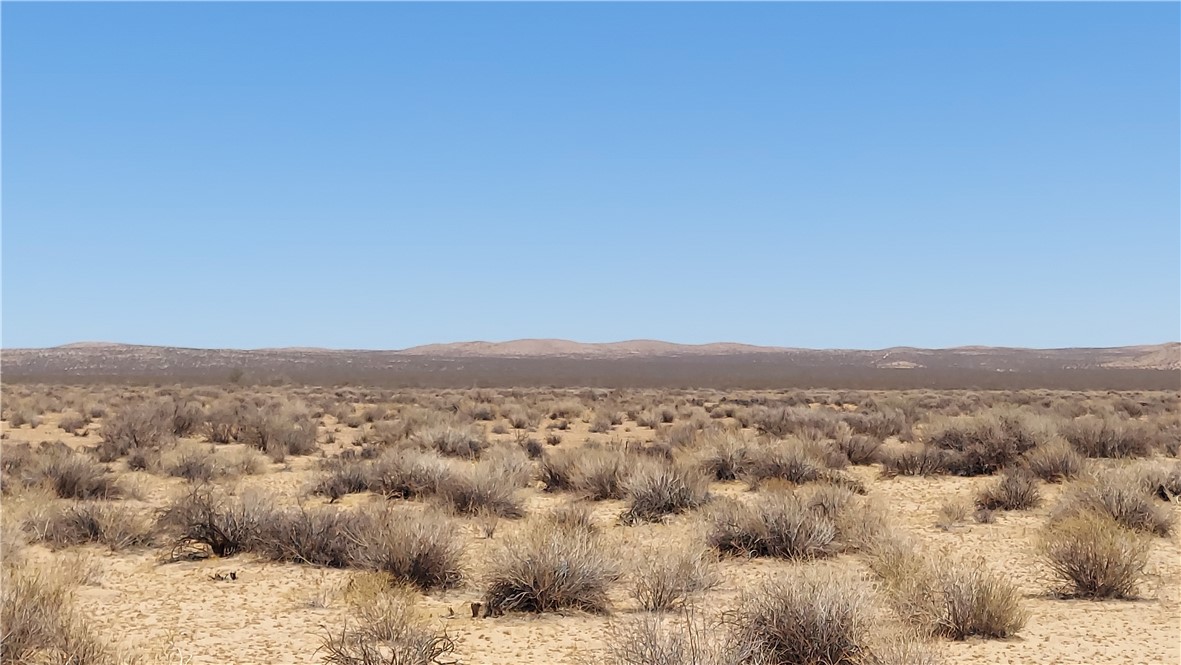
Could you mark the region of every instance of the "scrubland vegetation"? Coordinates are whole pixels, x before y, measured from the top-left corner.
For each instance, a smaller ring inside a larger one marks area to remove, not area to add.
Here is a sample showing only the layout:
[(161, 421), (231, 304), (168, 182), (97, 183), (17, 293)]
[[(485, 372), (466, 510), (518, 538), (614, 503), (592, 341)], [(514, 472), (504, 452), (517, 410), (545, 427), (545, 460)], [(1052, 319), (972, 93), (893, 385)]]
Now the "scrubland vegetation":
[[(1181, 493), (1181, 410), (1178, 393), (615, 390), (384, 390), (367, 388), (18, 386), (3, 390), (0, 459), (3, 614), (0, 657), (5, 662), (111, 663), (132, 661), (257, 662), (283, 657), (343, 664), (464, 662), (749, 663), (882, 664), (967, 662), (986, 645), (1024, 640), (1018, 658), (1037, 662), (1049, 623), (1087, 602), (1130, 613), (1144, 603), (1178, 623), (1178, 497)], [(199, 642), (183, 655), (166, 635), (133, 618), (142, 599), (122, 587), (139, 575), (192, 585), (229, 600), (263, 577), (293, 594), (282, 612), (305, 613), (320, 632), (284, 631), (283, 621), (202, 654)], [(1148, 643), (1127, 662), (1151, 662), (1161, 654)], [(549, 634), (548, 645), (528, 642), (532, 630)], [(586, 637), (569, 645), (556, 637), (569, 632)]]

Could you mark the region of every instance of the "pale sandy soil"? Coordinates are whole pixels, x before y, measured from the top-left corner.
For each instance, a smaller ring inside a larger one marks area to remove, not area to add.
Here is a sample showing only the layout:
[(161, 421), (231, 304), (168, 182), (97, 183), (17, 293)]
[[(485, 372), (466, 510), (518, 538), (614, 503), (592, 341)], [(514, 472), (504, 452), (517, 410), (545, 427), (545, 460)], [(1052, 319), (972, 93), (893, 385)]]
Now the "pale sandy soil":
[[(50, 566), (84, 551), (97, 569), (92, 581), (79, 590), (79, 606), (107, 640), (148, 655), (148, 663), (269, 664), (318, 663), (317, 649), (326, 630), (338, 630), (349, 617), (339, 594), (352, 572), (264, 562), (248, 556), (162, 564), (160, 549), (116, 554), (94, 545), (60, 552), (30, 545), (27, 555)], [(1041, 508), (1027, 512), (999, 513), (995, 524), (968, 523), (944, 532), (935, 526), (938, 507), (956, 497), (970, 498), (986, 478), (915, 478), (879, 479), (875, 468), (855, 468), (851, 471), (869, 484), (871, 500), (884, 507), (895, 524), (918, 535), (927, 546), (949, 558), (980, 556), (1020, 585), (1031, 618), (1017, 639), (942, 642), (945, 662), (956, 664), (1175, 664), (1181, 661), (1181, 550), (1177, 539), (1155, 539), (1143, 600), (1094, 602), (1048, 597), (1047, 571), (1037, 562), (1032, 537), (1045, 522), (1060, 488), (1045, 485), (1046, 500)], [(478, 586), (485, 554), (519, 527), (513, 521), (500, 520), (494, 539), (482, 539), (469, 521), (469, 581), (460, 589), (422, 595), (423, 608), (458, 642), (454, 662), (480, 664), (594, 662), (610, 622), (638, 612), (622, 586), (614, 592), (614, 617), (579, 614), (515, 615), (473, 621), (467, 605), (481, 596)], [(615, 521), (624, 503), (607, 501), (595, 505), (595, 515), (623, 559), (670, 539), (700, 536), (700, 517), (682, 515), (664, 524), (621, 526)], [(722, 585), (707, 597), (708, 606), (723, 609), (760, 578), (785, 574), (797, 565), (781, 561), (725, 559), (721, 565)], [(263, 486), (295, 502), (312, 476), (315, 458), (294, 459), (289, 468), (268, 463), (264, 474), (241, 478), (241, 487)], [(6, 444), (60, 439), (72, 445), (96, 444), (97, 436), (75, 437), (60, 432), (51, 414), (38, 429), (5, 427)], [(186, 483), (181, 480), (135, 473), (147, 506), (157, 507)], [(588, 434), (585, 423), (575, 422), (561, 445), (570, 447), (587, 438), (651, 438), (651, 431), (629, 423), (610, 435)], [(527, 489), (531, 513), (566, 499)], [(842, 556), (829, 565), (864, 568), (857, 556)], [(739, 483), (715, 484), (716, 492), (741, 494), (745, 487)], [(237, 571), (237, 581), (215, 581), (210, 575)], [(378, 499), (353, 495), (345, 499), (345, 505)], [(336, 447), (346, 443), (351, 431), (342, 427)], [(319, 597), (328, 605), (319, 609), (308, 604)], [(511, 441), (511, 434), (492, 437)]]

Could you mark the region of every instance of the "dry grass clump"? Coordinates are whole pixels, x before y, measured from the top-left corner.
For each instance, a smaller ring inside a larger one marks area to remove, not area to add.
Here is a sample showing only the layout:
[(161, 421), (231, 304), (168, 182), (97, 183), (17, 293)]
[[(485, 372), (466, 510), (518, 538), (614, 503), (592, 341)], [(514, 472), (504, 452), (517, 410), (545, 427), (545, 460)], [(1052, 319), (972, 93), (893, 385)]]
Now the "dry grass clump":
[(1022, 461), (1025, 467), (1039, 478), (1047, 482), (1055, 483), (1076, 478), (1083, 472), (1085, 460), (1068, 441), (1061, 437), (1056, 437), (1050, 441), (1036, 447), (1025, 454)]
[(391, 585), (382, 575), (364, 574), (353, 577), (344, 596), (357, 620), (355, 625), (346, 624), (336, 632), (329, 631), (318, 650), (324, 663), (331, 665), (432, 665), (455, 650), (456, 644), (446, 633), (431, 628), (425, 616), (416, 606), (416, 598), (412, 590), (396, 585)]
[(866, 550), (870, 569), (880, 578), (887, 596), (898, 613), (903, 619), (929, 633), (958, 640), (973, 636), (1004, 638), (1014, 635), (1024, 627), (1029, 616), (1021, 606), (1021, 596), (1017, 588), (1004, 576), (989, 569), (983, 560), (933, 562), (912, 538), (891, 532), (875, 540)]
[(650, 460), (640, 465), (629, 477), (626, 484), (628, 506), (622, 516), (624, 523), (632, 523), (657, 520), (667, 515), (680, 513), (701, 507), (710, 499), (709, 478), (693, 465), (662, 460)]
[(789, 575), (768, 581), (744, 596), (733, 619), (731, 643), (749, 648), (752, 662), (775, 663), (823, 663), (827, 665), (861, 665), (868, 654), (871, 635), (874, 629), (874, 610), (869, 585), (856, 577), (808, 567), (803, 567)]
[(433, 510), (423, 511), (414, 509), (383, 507), (362, 513), (362, 526), (356, 534), (356, 553), (353, 557), (353, 565), (378, 571), (387, 574), (393, 579), (410, 584), (422, 590), (454, 587), (463, 579), (463, 571), (461, 562), (463, 547), (458, 523), (446, 514)]
[(0, 569), (0, 660), (6, 663), (57, 663), (73, 665), (106, 665), (115, 661), (74, 607), (74, 591), (65, 576), (25, 565), (14, 565), (6, 561)]
[(925, 439), (929, 445), (955, 453), (947, 462), (949, 471), (955, 474), (969, 476), (993, 474), (1005, 467), (1015, 464), (1020, 456), (1044, 442), (1048, 441), (1052, 434), (1047, 423), (1024, 414), (1008, 410), (990, 410), (977, 415), (957, 417), (935, 421), (926, 433)]
[(999, 480), (981, 490), (978, 494), (976, 500), (976, 508), (991, 510), (1025, 510), (1035, 508), (1041, 504), (1042, 498), (1035, 475), (1022, 469), (1011, 469), (1004, 472)]
[(507, 541), (501, 550), (493, 554), (489, 562), (485, 584), (485, 602), (497, 611), (549, 612), (564, 609), (574, 609), (592, 612), (605, 612), (609, 609), (608, 590), (620, 575), (618, 563), (611, 556), (612, 548), (608, 547), (595, 532), (562, 525), (552, 520), (537, 520)]
[(1084, 415), (1061, 424), (1059, 429), (1062, 435), (1078, 452), (1087, 457), (1102, 458), (1148, 457), (1157, 448), (1159, 434), (1150, 424), (1139, 421), (1109, 416)]
[(1144, 576), (1151, 545), (1151, 537), (1127, 528), (1107, 515), (1085, 511), (1051, 523), (1039, 538), (1038, 545), (1039, 553), (1060, 584), (1057, 591), (1065, 596), (1095, 599), (1122, 598), (1135, 598), (1138, 583)]
[(757, 556), (790, 559), (811, 559), (831, 556), (839, 550), (837, 525), (834, 519), (815, 509), (799, 496), (791, 492), (780, 491), (765, 494), (745, 503), (734, 500), (718, 501), (709, 512), (707, 537), (709, 544), (724, 553), (753, 557)]
[(26, 523), (26, 529), (34, 532), (34, 539), (55, 548), (67, 547), (88, 543), (100, 543), (115, 551), (150, 545), (152, 534), (150, 521), (126, 504), (108, 502), (88, 501), (58, 506), (49, 512), (42, 521)]
[(1154, 497), (1135, 474), (1122, 470), (1116, 470), (1103, 473), (1078, 485), (1064, 495), (1051, 517), (1062, 519), (1068, 516), (1087, 511), (1107, 515), (1126, 528), (1165, 537), (1172, 533), (1176, 520), (1175, 514), (1167, 507), (1157, 504)]
[(645, 611), (662, 612), (681, 607), (696, 595), (714, 589), (720, 581), (716, 567), (716, 555), (709, 550), (697, 544), (679, 543), (646, 550), (641, 553), (629, 576), (630, 582), (629, 593)]

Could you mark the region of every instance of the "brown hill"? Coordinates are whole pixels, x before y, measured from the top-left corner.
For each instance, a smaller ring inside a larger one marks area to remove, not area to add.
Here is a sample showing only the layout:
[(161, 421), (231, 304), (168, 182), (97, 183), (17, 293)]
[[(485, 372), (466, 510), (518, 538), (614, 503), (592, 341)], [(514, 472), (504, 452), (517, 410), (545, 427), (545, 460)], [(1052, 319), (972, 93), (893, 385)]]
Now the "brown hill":
[(227, 381), (373, 384), (392, 386), (469, 387), (476, 385), (519, 386), (683, 387), (754, 388), (822, 387), (841, 388), (968, 388), (1181, 389), (1181, 344), (1107, 348), (1034, 349), (987, 347), (928, 349), (901, 347), (879, 350), (815, 350), (728, 344), (685, 345), (646, 340), (591, 345), (564, 340), (521, 340), (500, 343), (476, 342), (424, 346), (398, 351), (336, 350), (305, 348), (239, 350), (141, 346), (89, 342), (42, 349), (9, 349), (0, 351), (0, 374), (4, 381), (81, 383), (106, 381), (222, 383)]

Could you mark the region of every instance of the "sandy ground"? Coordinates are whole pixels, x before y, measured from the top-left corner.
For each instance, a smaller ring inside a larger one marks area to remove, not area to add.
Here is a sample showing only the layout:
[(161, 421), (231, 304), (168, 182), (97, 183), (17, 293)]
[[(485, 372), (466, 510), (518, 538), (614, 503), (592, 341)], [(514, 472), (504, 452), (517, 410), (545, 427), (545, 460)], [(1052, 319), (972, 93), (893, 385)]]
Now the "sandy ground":
[[(340, 593), (351, 572), (260, 561), (249, 556), (163, 564), (159, 550), (115, 554), (94, 545), (56, 553), (31, 545), (28, 556), (48, 564), (84, 553), (96, 572), (77, 594), (80, 608), (110, 642), (148, 655), (148, 663), (270, 664), (319, 663), (317, 649), (328, 630), (338, 631), (349, 617)], [(1044, 485), (1046, 500), (1039, 510), (999, 514), (995, 524), (966, 523), (946, 531), (935, 526), (939, 506), (956, 497), (970, 498), (986, 478), (902, 478), (882, 480), (871, 466), (852, 470), (870, 486), (870, 499), (886, 509), (893, 523), (919, 536), (929, 548), (951, 558), (979, 556), (1008, 575), (1021, 587), (1030, 619), (1017, 639), (942, 642), (945, 662), (968, 664), (1175, 664), (1181, 662), (1181, 546), (1176, 538), (1154, 540), (1148, 583), (1142, 587), (1142, 600), (1093, 602), (1048, 597), (1047, 571), (1037, 562), (1032, 537), (1045, 522), (1060, 488)], [(478, 599), (481, 564), (486, 554), (519, 526), (511, 520), (500, 520), (494, 539), (482, 539), (469, 521), (468, 582), (459, 589), (422, 595), (422, 607), (458, 642), (454, 662), (478, 664), (548, 664), (594, 662), (610, 622), (639, 611), (621, 586), (614, 594), (614, 616), (579, 614), (518, 615), (472, 620), (467, 604)], [(625, 559), (671, 538), (700, 536), (699, 517), (681, 515), (664, 524), (622, 526), (615, 523), (623, 502), (601, 502), (594, 507), (596, 518)], [(723, 608), (760, 578), (784, 574), (796, 564), (778, 561), (727, 559), (721, 565), (722, 585), (707, 597), (707, 604)], [(264, 474), (242, 478), (241, 485), (267, 487), (294, 502), (310, 479), (315, 458), (303, 458), (286, 465), (267, 464)], [(60, 432), (50, 415), (38, 429), (4, 427), (5, 444), (61, 439), (73, 446), (97, 443), (97, 436), (73, 437)], [(147, 505), (158, 506), (185, 484), (181, 480), (133, 473)], [(563, 435), (565, 447), (589, 438), (651, 438), (651, 431), (629, 423), (610, 435), (591, 435), (580, 421)], [(562, 498), (527, 489), (530, 512), (563, 502)], [(856, 556), (842, 556), (830, 565), (863, 568)], [(743, 485), (718, 483), (715, 492), (743, 492)], [(238, 580), (218, 581), (213, 575), (235, 571)], [(338, 446), (347, 442), (350, 430), (341, 427)], [(347, 504), (379, 499), (353, 495)]]

